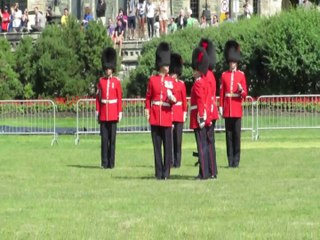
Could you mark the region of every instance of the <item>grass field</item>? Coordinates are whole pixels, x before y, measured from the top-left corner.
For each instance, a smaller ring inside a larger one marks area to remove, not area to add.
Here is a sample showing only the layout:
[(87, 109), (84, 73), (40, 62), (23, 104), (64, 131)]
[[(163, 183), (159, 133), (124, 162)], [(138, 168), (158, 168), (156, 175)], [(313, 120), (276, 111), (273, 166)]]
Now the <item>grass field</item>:
[(239, 169), (228, 169), (225, 151), (224, 134), (217, 134), (217, 152), (219, 171), (218, 180), (198, 181), (194, 179), (198, 170), (194, 165), (195, 160), (191, 155), (195, 149), (194, 134), (184, 134), (182, 167), (171, 171), (171, 178), (167, 181), (156, 181), (154, 177), (153, 156), (150, 134), (118, 135), (117, 141), (116, 168), (112, 170), (100, 170), (100, 145), (98, 136), (81, 136), (81, 144), (75, 147), (73, 136), (60, 136), (57, 145), (50, 147), (51, 136), (0, 136), (0, 239), (291, 239), (320, 239), (320, 130), (264, 131), (259, 141), (251, 142), (251, 132), (243, 133), (241, 164)]

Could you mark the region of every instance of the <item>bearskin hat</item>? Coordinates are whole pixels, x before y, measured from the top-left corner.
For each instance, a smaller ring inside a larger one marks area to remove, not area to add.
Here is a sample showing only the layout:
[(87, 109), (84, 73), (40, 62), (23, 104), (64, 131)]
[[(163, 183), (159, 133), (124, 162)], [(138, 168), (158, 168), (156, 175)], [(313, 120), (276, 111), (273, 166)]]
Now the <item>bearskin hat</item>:
[(209, 65), (209, 61), (207, 53), (205, 49), (201, 47), (197, 47), (197, 48), (193, 50), (192, 57), (192, 67), (193, 69), (198, 71), (205, 75), (207, 74), (208, 69)]
[(155, 65), (157, 72), (163, 66), (170, 66), (171, 55), (170, 50), (169, 44), (165, 42), (161, 42), (158, 46), (156, 50), (156, 61)]
[(172, 53), (171, 56), (171, 63), (169, 69), (169, 74), (177, 74), (177, 76), (181, 76), (182, 74), (183, 65), (183, 61), (181, 55), (180, 55), (176, 53)]
[(110, 69), (112, 69), (114, 73), (115, 72), (117, 64), (117, 54), (115, 49), (111, 47), (110, 47), (103, 49), (101, 61), (102, 61), (102, 68), (103, 70)]
[(234, 40), (230, 40), (226, 42), (224, 50), (224, 56), (227, 63), (231, 62), (239, 62), (241, 58), (240, 51), (240, 45)]
[(213, 70), (216, 64), (216, 51), (215, 46), (212, 42), (212, 41), (208, 39), (202, 38), (199, 43), (199, 46), (205, 49), (207, 53), (209, 60), (209, 70)]

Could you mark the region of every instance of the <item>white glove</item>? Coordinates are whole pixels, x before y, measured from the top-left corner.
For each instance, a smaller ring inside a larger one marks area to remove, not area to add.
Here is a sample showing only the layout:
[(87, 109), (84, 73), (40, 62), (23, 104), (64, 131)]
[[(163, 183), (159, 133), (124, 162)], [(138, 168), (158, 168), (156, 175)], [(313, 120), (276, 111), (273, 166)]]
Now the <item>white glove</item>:
[(167, 89), (167, 96), (170, 101), (175, 102), (176, 102), (176, 98), (175, 97), (170, 89)]
[(199, 126), (201, 129), (205, 126), (205, 122), (204, 118), (200, 118), (198, 124), (199, 122)]
[(149, 114), (149, 110), (147, 109), (145, 109), (145, 115), (147, 119), (148, 121), (150, 116)]
[(220, 106), (219, 108), (219, 112), (220, 116), (223, 116), (223, 107)]
[(122, 112), (119, 112), (119, 117), (118, 115), (119, 121), (120, 122), (122, 118)]
[(184, 123), (186, 121), (187, 117), (187, 112), (184, 112), (184, 117), (183, 115)]
[(238, 85), (238, 92), (241, 93), (243, 92), (243, 88), (241, 84), (239, 82)]
[(98, 122), (99, 119), (99, 112), (97, 110), (95, 113), (95, 117)]

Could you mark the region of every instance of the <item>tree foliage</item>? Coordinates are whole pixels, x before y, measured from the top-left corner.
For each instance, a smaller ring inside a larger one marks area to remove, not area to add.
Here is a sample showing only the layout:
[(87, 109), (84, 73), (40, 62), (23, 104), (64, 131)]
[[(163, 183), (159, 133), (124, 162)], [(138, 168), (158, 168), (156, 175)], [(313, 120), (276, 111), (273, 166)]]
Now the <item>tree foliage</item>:
[(22, 94), (22, 85), (18, 78), (18, 74), (14, 71), (13, 66), (14, 68), (14, 59), (12, 54), (11, 53), (11, 49), (10, 45), (6, 40), (2, 39), (0, 39), (0, 99), (11, 99)]
[[(50, 25), (46, 27), (34, 44), (31, 38), (24, 37), (14, 53), (10, 52), (10, 46), (6, 40), (1, 40), (0, 54), (1, 66), (6, 66), (1, 68), (1, 78), (1, 84), (3, 92), (8, 94), (1, 98), (28, 98), (64, 96), (82, 96), (93, 95), (95, 86), (99, 78), (102, 74), (101, 69), (101, 54), (104, 47), (112, 46), (112, 41), (107, 35), (106, 30), (101, 23), (90, 22), (88, 28), (83, 29), (81, 25), (75, 18), (69, 20), (68, 26), (62, 27), (55, 25)], [(6, 89), (16, 88), (12, 94)]]

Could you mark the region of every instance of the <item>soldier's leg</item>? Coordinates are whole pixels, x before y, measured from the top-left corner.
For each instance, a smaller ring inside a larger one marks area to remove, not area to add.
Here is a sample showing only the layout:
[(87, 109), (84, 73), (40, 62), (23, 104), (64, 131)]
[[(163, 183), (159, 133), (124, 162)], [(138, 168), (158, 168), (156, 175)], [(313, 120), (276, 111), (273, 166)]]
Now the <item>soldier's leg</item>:
[(170, 127), (162, 127), (163, 138), (164, 148), (164, 158), (163, 173), (163, 177), (165, 178), (169, 178), (170, 174), (170, 164), (173, 156), (172, 155), (172, 128)]
[(161, 131), (160, 127), (156, 126), (151, 126), (151, 133), (153, 145), (154, 153), (155, 172), (155, 176), (157, 179), (161, 179), (162, 177), (162, 159), (161, 146), (162, 144)]
[(116, 133), (117, 123), (115, 122), (110, 122), (109, 125), (109, 138), (110, 136), (109, 147), (110, 151), (109, 152), (109, 166), (110, 168), (114, 168), (115, 166), (115, 158), (116, 140)]
[(215, 139), (215, 128), (216, 120), (213, 120), (212, 123), (212, 150), (214, 162), (214, 177), (217, 177), (218, 171), (217, 163), (216, 158), (216, 154)]
[(234, 121), (234, 142), (233, 140), (234, 144), (233, 146), (234, 152), (234, 167), (238, 167), (239, 166), (240, 158), (241, 139), (241, 118), (235, 118)]
[(108, 135), (107, 122), (102, 122), (100, 123), (101, 147), (101, 167), (106, 168), (107, 168), (108, 164)]
[(232, 118), (225, 118), (225, 122), (226, 136), (226, 144), (227, 150), (228, 166), (231, 167), (232, 167), (233, 161), (233, 152), (234, 154), (233, 148), (232, 135), (233, 129), (232, 122)]
[(206, 134), (206, 130), (204, 127), (203, 129), (197, 128), (199, 129), (195, 129), (195, 133), (197, 145), (197, 148), (199, 156), (199, 174), (200, 178), (205, 179), (207, 179), (209, 176), (209, 171), (208, 160), (209, 162), (208, 155), (208, 146)]
[(181, 155), (182, 141), (183, 127), (183, 123), (178, 122), (180, 123), (175, 123), (174, 132), (174, 167), (180, 167), (181, 165)]
[(208, 157), (209, 161), (208, 163), (210, 176), (213, 177), (215, 176), (215, 168), (216, 168), (214, 164), (215, 160), (214, 158), (215, 156), (214, 151), (216, 150), (213, 147), (213, 135), (214, 127), (211, 125), (206, 127), (207, 140), (208, 144)]

